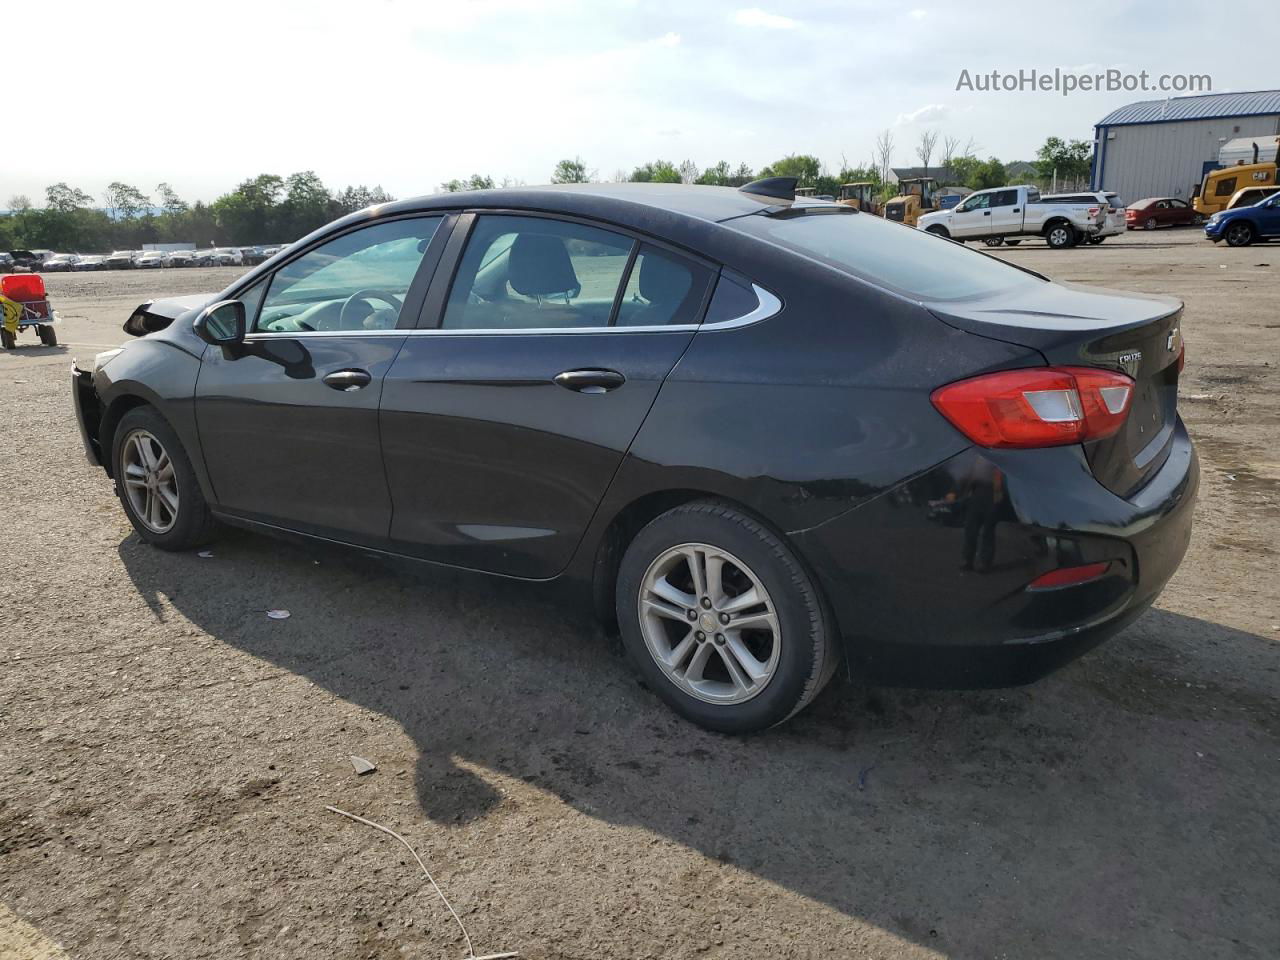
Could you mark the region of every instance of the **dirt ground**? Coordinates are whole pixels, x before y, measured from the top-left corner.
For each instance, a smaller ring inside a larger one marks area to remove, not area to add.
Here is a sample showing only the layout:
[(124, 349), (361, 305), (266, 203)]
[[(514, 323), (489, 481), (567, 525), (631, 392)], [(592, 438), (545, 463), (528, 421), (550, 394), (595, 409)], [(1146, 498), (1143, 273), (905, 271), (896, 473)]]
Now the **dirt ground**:
[[(410, 571), (234, 532), (217, 541), (212, 558), (157, 553), (134, 538), (103, 474), (85, 463), (70, 407), (68, 363), (121, 341), (120, 323), (145, 296), (219, 289), (232, 269), (51, 276), (65, 348), (44, 349), (27, 333), (18, 352), (0, 356), (0, 489), (7, 491), (0, 545), (0, 958), (463, 958), (464, 940), (404, 849), (388, 837), (325, 811), (329, 803), (395, 827), (417, 847), (469, 927), (478, 953), (518, 950), (525, 958), (1265, 958), (1280, 954), (1280, 451), (1280, 248), (1217, 249), (1193, 232), (1158, 231), (1061, 253), (1030, 243), (1001, 254), (1058, 278), (1183, 297), (1188, 360), (1180, 406), (1199, 444), (1204, 474), (1191, 553), (1154, 610), (1097, 651), (1033, 687), (962, 694), (873, 689), (838, 681), (795, 721), (766, 735), (738, 740), (705, 733), (675, 718), (630, 675), (618, 650), (551, 591), (436, 571)], [(378, 772), (357, 778), (350, 754), (370, 758)], [(284, 622), (266, 618), (269, 607), (293, 612)]]

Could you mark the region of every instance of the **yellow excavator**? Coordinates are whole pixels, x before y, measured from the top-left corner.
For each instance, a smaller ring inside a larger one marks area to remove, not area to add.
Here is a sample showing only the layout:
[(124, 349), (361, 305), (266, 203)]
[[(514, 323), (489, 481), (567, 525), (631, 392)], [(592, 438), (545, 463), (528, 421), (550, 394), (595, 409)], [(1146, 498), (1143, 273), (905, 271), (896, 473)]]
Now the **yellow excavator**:
[(898, 180), (899, 193), (885, 204), (884, 216), (888, 219), (914, 227), (922, 214), (929, 213), (937, 209), (936, 195), (939, 188), (938, 180), (933, 177), (918, 177)]
[(879, 185), (869, 181), (857, 182), (842, 184), (837, 202), (842, 205), (846, 205), (867, 213), (878, 216), (882, 214), (876, 195)]

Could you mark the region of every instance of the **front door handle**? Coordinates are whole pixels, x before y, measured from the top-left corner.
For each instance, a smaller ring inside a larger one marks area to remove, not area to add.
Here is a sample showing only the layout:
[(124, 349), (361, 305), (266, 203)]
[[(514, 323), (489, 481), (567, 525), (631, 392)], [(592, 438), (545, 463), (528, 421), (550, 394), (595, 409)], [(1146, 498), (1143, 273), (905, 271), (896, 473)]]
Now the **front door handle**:
[(347, 369), (332, 372), (323, 378), (323, 382), (333, 389), (345, 392), (350, 392), (361, 389), (371, 383), (372, 377), (367, 371), (358, 369)]
[(991, 212), (989, 210), (985, 211), (984, 211), (983, 215), (986, 216), (990, 216)]
[(556, 384), (577, 392), (591, 394), (601, 394), (621, 386), (625, 381), (625, 377), (616, 371), (605, 369), (581, 369), (562, 372), (554, 378)]

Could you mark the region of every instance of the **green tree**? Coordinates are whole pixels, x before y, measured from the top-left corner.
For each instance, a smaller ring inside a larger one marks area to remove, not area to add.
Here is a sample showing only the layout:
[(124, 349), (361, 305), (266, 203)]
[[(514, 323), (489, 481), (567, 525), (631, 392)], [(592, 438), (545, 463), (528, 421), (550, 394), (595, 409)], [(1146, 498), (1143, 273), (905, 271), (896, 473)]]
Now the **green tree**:
[(969, 185), (982, 161), (972, 154), (964, 154), (952, 157), (948, 165), (952, 175), (951, 179), (958, 184)]
[(978, 163), (966, 185), (975, 190), (986, 189), (1005, 185), (1008, 178), (1003, 165), (996, 157), (991, 157), (987, 161)]
[(817, 182), (822, 173), (822, 164), (816, 157), (809, 155), (798, 155), (792, 154), (778, 160), (759, 171), (761, 177), (796, 177), (798, 181), (798, 186), (817, 186)]
[(495, 183), (493, 178), (486, 175), (473, 174), (468, 179), (453, 179), (440, 185), (440, 189), (444, 192), (455, 192), (475, 190), (495, 189)]
[(69, 213), (79, 209), (89, 208), (92, 204), (92, 196), (77, 188), (69, 187), (64, 181), (59, 183), (46, 187), (46, 200), (48, 208), (61, 213)]
[(1037, 152), (1035, 166), (1040, 177), (1049, 181), (1056, 175), (1059, 180), (1083, 180), (1089, 175), (1092, 146), (1086, 141), (1077, 139), (1065, 141), (1057, 137), (1049, 137)]
[(582, 158), (579, 156), (572, 159), (562, 159), (556, 166), (551, 179), (552, 183), (560, 184), (567, 183), (584, 183), (590, 181), (591, 176)]
[(671, 162), (660, 159), (636, 167), (629, 178), (631, 182), (679, 183), (682, 179), (679, 169)]
[(131, 221), (140, 216), (150, 205), (150, 198), (133, 185), (116, 181), (109, 184), (103, 198), (107, 213), (112, 221)]
[(156, 186), (156, 195), (164, 214), (174, 218), (188, 211), (188, 206), (185, 201), (181, 200), (171, 186), (165, 181)]
[(706, 168), (701, 175), (697, 178), (696, 183), (706, 185), (729, 186), (732, 175), (728, 161), (723, 160), (713, 166)]

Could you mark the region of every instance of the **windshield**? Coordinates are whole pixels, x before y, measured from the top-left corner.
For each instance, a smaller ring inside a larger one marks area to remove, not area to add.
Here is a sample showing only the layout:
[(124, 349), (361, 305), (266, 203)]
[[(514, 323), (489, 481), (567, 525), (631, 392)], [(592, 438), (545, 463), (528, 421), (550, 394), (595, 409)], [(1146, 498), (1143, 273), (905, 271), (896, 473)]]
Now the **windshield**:
[(1043, 282), (1037, 277), (991, 257), (925, 232), (861, 213), (832, 213), (779, 217), (749, 215), (726, 222), (726, 226), (812, 258), (850, 274), (915, 298), (926, 300), (950, 300), (989, 295)]

